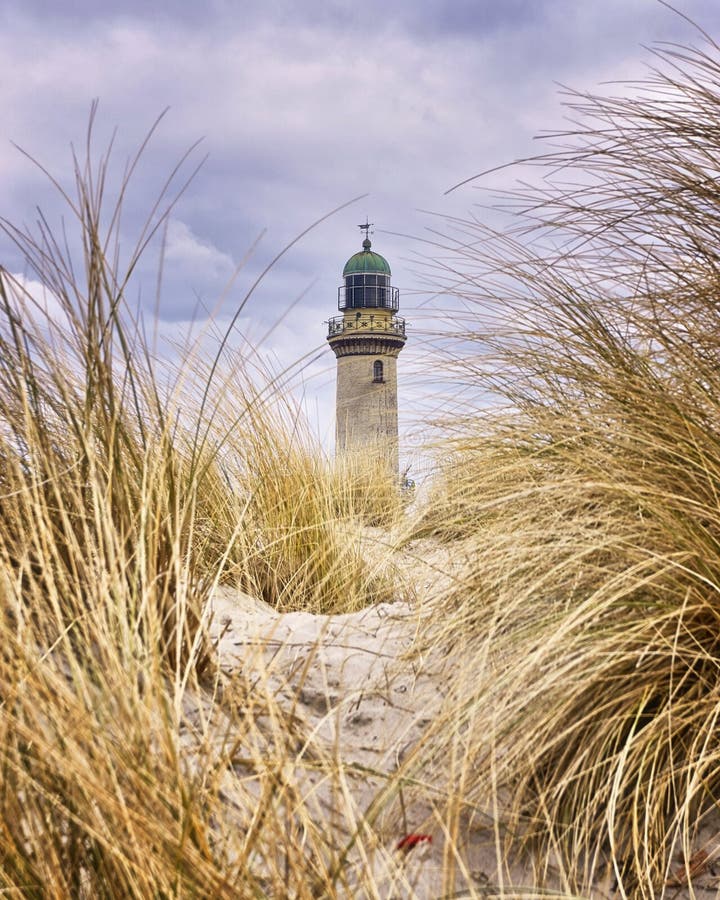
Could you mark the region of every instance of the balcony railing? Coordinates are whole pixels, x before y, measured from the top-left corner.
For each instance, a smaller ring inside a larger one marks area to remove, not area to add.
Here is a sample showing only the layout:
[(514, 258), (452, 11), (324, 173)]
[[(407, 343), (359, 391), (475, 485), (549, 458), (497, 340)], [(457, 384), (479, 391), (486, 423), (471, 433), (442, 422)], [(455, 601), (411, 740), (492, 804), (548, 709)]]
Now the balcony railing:
[(405, 319), (398, 316), (389, 317), (371, 314), (365, 315), (356, 314), (355, 318), (339, 316), (331, 318), (328, 322), (328, 338), (340, 335), (344, 333), (363, 332), (380, 333), (405, 336)]

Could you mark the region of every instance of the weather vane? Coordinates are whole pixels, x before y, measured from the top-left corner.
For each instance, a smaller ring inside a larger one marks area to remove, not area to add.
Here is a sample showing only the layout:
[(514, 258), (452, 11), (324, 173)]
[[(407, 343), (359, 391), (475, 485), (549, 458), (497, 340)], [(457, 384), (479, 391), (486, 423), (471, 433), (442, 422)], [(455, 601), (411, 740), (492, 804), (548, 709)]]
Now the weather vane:
[(370, 228), (375, 224), (373, 223), (369, 223), (367, 216), (366, 217), (366, 223), (358, 225), (360, 229), (365, 231), (365, 238), (368, 239), (369, 235)]

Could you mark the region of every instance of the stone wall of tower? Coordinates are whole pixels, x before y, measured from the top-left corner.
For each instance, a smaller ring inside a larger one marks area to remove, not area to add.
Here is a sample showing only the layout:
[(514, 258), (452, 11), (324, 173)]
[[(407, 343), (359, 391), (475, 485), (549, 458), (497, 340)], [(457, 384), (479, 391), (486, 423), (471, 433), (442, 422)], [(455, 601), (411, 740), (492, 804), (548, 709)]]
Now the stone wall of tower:
[[(338, 452), (371, 454), (386, 461), (389, 469), (395, 473), (398, 469), (398, 409), (397, 386), (397, 352), (388, 352), (339, 356), (337, 363), (336, 414), (336, 448)], [(374, 367), (376, 362), (381, 362), (383, 367), (383, 382), (376, 382)]]

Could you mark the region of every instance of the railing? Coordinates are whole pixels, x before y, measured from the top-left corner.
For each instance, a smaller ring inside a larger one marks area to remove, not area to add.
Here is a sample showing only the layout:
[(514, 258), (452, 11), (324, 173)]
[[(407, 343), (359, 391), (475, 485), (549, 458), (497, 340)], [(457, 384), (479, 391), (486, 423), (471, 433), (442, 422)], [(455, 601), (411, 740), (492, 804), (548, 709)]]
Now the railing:
[(372, 314), (366, 315), (357, 314), (354, 318), (340, 316), (331, 318), (328, 322), (328, 338), (350, 332), (366, 332), (392, 334), (405, 336), (405, 319), (398, 316), (387, 317)]

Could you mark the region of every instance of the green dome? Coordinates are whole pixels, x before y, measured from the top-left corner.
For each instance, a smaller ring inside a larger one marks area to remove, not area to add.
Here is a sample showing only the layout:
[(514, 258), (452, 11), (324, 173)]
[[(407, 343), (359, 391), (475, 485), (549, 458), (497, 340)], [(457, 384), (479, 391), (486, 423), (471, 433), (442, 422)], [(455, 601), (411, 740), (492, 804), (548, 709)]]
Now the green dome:
[(353, 255), (346, 263), (343, 270), (343, 277), (354, 274), (371, 273), (376, 273), (391, 276), (391, 271), (390, 266), (383, 256), (377, 253), (371, 251), (371, 244), (370, 240), (366, 238), (363, 242), (363, 250)]

